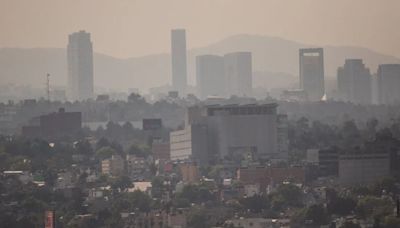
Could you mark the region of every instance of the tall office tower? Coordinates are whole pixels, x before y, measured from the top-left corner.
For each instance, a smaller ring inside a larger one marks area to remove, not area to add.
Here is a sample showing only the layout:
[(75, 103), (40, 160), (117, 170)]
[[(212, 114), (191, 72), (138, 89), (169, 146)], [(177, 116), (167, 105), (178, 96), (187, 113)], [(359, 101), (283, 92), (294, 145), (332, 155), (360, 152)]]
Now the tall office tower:
[(400, 64), (384, 64), (379, 66), (378, 71), (378, 83), (379, 103), (382, 104), (399, 104), (400, 102)]
[(177, 91), (181, 96), (186, 96), (187, 78), (187, 69), (186, 46), (186, 34), (184, 29), (176, 29), (171, 31), (171, 48), (172, 70), (172, 84), (173, 90)]
[(324, 67), (323, 48), (311, 48), (309, 49), (300, 49), (299, 54), (299, 58), (300, 66), (299, 70), (300, 80), (300, 88), (306, 92), (308, 97), (308, 101), (319, 101), (323, 97), (325, 93), (324, 84)]
[(339, 67), (337, 73), (338, 92), (341, 100), (346, 101), (352, 102), (358, 104), (369, 104), (372, 102), (372, 98), (371, 75), (369, 69), (364, 66), (362, 59), (346, 59), (343, 67)]
[(227, 95), (230, 96), (234, 95), (239, 96), (252, 96), (252, 56), (251, 52), (235, 52), (233, 53), (229, 53), (224, 56), (224, 69), (225, 79), (227, 83), (226, 87), (227, 89)]
[(68, 73), (68, 91), (67, 95), (69, 100), (73, 101), (78, 100), (83, 100), (93, 98), (94, 94), (93, 89), (94, 85), (93, 72), (93, 54), (92, 43), (90, 39), (90, 34), (84, 31), (80, 31), (69, 35), (69, 41), (67, 49)]
[(198, 94), (201, 99), (205, 99), (209, 96), (214, 96), (223, 97), (225, 96), (224, 89), (226, 87), (226, 83), (224, 79), (224, 61), (223, 57), (215, 55), (202, 55), (196, 57), (196, 83), (198, 91)]

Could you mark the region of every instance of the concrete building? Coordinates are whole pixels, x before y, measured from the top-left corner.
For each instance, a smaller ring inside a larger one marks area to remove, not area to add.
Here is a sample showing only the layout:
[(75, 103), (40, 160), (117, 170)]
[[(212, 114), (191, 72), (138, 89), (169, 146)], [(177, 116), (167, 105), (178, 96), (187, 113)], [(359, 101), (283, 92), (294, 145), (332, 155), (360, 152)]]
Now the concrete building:
[(119, 176), (124, 174), (125, 172), (125, 162), (123, 158), (121, 156), (117, 155), (113, 155), (110, 159), (106, 159), (102, 161), (101, 166), (102, 173), (108, 175), (115, 176)]
[(68, 171), (64, 172), (62, 172), (58, 173), (58, 175), (57, 179), (55, 183), (55, 188), (58, 189), (62, 189), (71, 188), (75, 187), (76, 177), (72, 172)]
[(244, 191), (244, 195), (247, 197), (252, 197), (252, 196), (260, 194), (260, 184), (258, 183), (254, 184), (245, 184), (243, 187)]
[(257, 167), (242, 167), (237, 170), (237, 178), (242, 184), (247, 185), (251, 185), (258, 184), (260, 188), (260, 192), (266, 192), (268, 186), (273, 186), (282, 184), (284, 182), (290, 182), (298, 184), (304, 184), (306, 180), (306, 173), (305, 168), (301, 167), (282, 167), (284, 168), (276, 167), (268, 167), (261, 166)]
[(81, 130), (82, 120), (82, 114), (79, 112), (65, 112), (66, 109), (60, 108), (58, 112), (40, 116), (40, 124), (41, 132), (43, 136), (55, 136), (72, 135), (77, 133)]
[(294, 89), (290, 90), (284, 90), (281, 94), (280, 99), (283, 100), (291, 102), (303, 102), (308, 100), (308, 96), (306, 92), (304, 90), (300, 89)]
[(300, 85), (300, 89), (304, 90), (307, 94), (309, 101), (319, 101), (323, 97), (325, 93), (324, 78), (324, 63), (323, 48), (310, 48), (308, 49), (300, 49), (299, 54), (299, 59), (300, 67), (299, 65)]
[(339, 100), (346, 101), (358, 104), (370, 104), (372, 101), (372, 91), (371, 80), (372, 80), (370, 72), (368, 68), (366, 68), (362, 60), (363, 59), (346, 59), (343, 67), (339, 67), (337, 71), (337, 79)]
[(148, 173), (149, 171), (149, 166), (145, 158), (139, 157), (132, 155), (128, 155), (130, 154), (126, 155), (126, 170), (128, 175), (133, 178), (143, 178), (147, 171)]
[(318, 175), (316, 176), (337, 176), (338, 174), (338, 158), (339, 156), (337, 151), (336, 150), (332, 150), (308, 149), (307, 152), (307, 163), (316, 166), (318, 171)]
[(58, 112), (51, 113), (46, 115), (42, 115), (34, 119), (31, 124), (23, 127), (22, 130), (22, 135), (29, 137), (41, 137), (53, 139), (66, 136), (74, 137), (81, 130), (82, 122), (82, 114), (79, 112), (66, 112), (64, 108), (60, 108)]
[(229, 53), (224, 56), (224, 71), (226, 83), (227, 93), (228, 96), (232, 96), (232, 95), (244, 97), (252, 97), (252, 56), (251, 52), (235, 52), (233, 53)]
[(180, 165), (179, 163), (179, 168), (183, 183), (197, 183), (200, 179), (200, 177), (197, 165), (193, 163), (181, 163)]
[(80, 31), (69, 35), (69, 40), (67, 48), (68, 76), (68, 87), (67, 96), (70, 101), (83, 100), (89, 99), (94, 97), (94, 86), (93, 63), (93, 52), (92, 43), (90, 39), (90, 34), (84, 31)]
[(186, 45), (186, 33), (184, 29), (175, 29), (171, 31), (171, 50), (172, 72), (172, 86), (174, 91), (177, 91), (183, 98), (186, 94), (187, 80), (187, 68)]
[(385, 177), (389, 176), (390, 172), (390, 158), (389, 154), (385, 153), (359, 153), (355, 154), (348, 154), (339, 156), (339, 183), (345, 186), (349, 185), (370, 184), (380, 180)]
[(172, 211), (168, 213), (166, 211), (158, 210), (154, 210), (149, 212), (143, 213), (131, 213), (127, 212), (121, 213), (121, 218), (125, 225), (124, 227), (147, 228), (165, 228), (169, 227), (174, 228), (188, 228), (187, 221), (187, 214), (184, 210), (180, 210)]
[(171, 160), (176, 161), (183, 161), (187, 160), (196, 161), (200, 163), (208, 163), (208, 146), (207, 127), (203, 125), (193, 125), (189, 126), (182, 130), (174, 131), (170, 133), (170, 152)]
[(162, 161), (170, 160), (170, 144), (167, 142), (163, 142), (153, 141), (152, 146), (152, 153), (154, 160), (164, 160)]
[(241, 164), (244, 160), (257, 161), (260, 159), (287, 159), (287, 153), (287, 141), (287, 126), (278, 123), (286, 118), (281, 118), (276, 112), (277, 104), (250, 104), (248, 105), (233, 105), (195, 106), (188, 109), (185, 123), (185, 129), (176, 131), (170, 133), (171, 153), (171, 160), (184, 160), (188, 159), (202, 163), (217, 162), (217, 161), (230, 162), (236, 164)]
[(211, 96), (224, 97), (227, 95), (225, 90), (227, 81), (225, 80), (224, 69), (224, 58), (220, 56), (214, 55), (202, 55), (196, 57), (196, 82), (198, 93), (199, 98), (203, 99), (207, 99), (207, 97)]
[(288, 159), (289, 149), (289, 134), (288, 119), (287, 115), (278, 115), (277, 118), (277, 152), (280, 156), (277, 157), (280, 159), (286, 160)]
[(384, 64), (379, 66), (378, 71), (378, 91), (379, 103), (382, 104), (396, 104), (400, 103), (400, 64)]

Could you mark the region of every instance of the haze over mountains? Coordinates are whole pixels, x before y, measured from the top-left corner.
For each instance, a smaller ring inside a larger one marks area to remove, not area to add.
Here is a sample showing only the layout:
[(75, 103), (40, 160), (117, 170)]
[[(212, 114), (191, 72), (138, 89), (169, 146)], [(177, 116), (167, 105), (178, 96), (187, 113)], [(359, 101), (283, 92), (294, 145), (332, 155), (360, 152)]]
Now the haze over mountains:
[[(188, 50), (188, 70), (189, 84), (195, 84), (195, 56), (203, 54), (217, 54), (222, 55), (229, 52), (240, 51), (249, 51), (253, 52), (254, 87), (274, 88), (279, 87), (296, 87), (298, 82), (298, 49), (313, 46), (279, 38), (254, 35), (236, 35), (204, 47)], [(166, 53), (135, 58), (121, 59), (102, 54), (94, 53), (95, 86), (125, 91), (129, 88), (138, 88), (143, 91), (153, 87), (170, 84), (171, 78), (170, 54)], [(35, 48), (31, 49), (3, 48), (0, 52), (0, 84), (7, 84), (12, 83), (40, 88), (44, 87), (46, 73), (51, 73), (51, 85), (65, 86), (67, 77), (66, 52), (64, 48)], [(378, 65), (385, 63), (400, 63), (400, 59), (398, 58), (375, 52), (366, 48), (337, 46), (324, 46), (325, 64), (325, 74), (329, 81), (336, 76), (337, 67), (343, 65), (345, 58), (363, 58), (365, 63), (374, 73)], [(96, 37), (93, 37), (94, 49), (96, 51)]]

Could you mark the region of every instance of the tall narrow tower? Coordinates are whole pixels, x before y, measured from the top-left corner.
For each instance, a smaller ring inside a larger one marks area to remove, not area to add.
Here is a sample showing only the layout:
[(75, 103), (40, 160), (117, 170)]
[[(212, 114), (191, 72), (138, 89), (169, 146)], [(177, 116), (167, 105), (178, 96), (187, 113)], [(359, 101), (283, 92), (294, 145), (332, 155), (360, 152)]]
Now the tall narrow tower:
[(252, 97), (252, 52), (235, 52), (233, 53), (229, 53), (224, 55), (224, 71), (228, 96), (232, 96), (232, 95), (244, 97)]
[(85, 100), (93, 97), (94, 78), (93, 73), (93, 54), (92, 43), (90, 39), (90, 34), (84, 31), (80, 31), (69, 35), (69, 41), (67, 49), (68, 73), (68, 89), (67, 93), (68, 99), (72, 101), (81, 100)]
[(352, 102), (358, 104), (370, 104), (372, 101), (372, 96), (371, 75), (369, 69), (365, 67), (362, 59), (346, 59), (343, 67), (339, 67), (337, 71), (337, 77), (338, 91), (340, 100)]
[(378, 76), (378, 82), (379, 102), (381, 104), (391, 105), (396, 104), (400, 104), (400, 64), (383, 64), (379, 65), (377, 74)]
[(224, 89), (226, 86), (226, 80), (224, 80), (224, 59), (222, 56), (212, 55), (201, 55), (196, 57), (196, 84), (198, 91), (198, 96), (202, 99), (207, 99), (208, 96), (217, 96), (222, 97), (226, 96)]
[(172, 84), (173, 90), (178, 91), (181, 97), (186, 95), (187, 79), (187, 68), (186, 45), (186, 34), (184, 29), (176, 29), (171, 31), (171, 52), (172, 74)]
[(323, 48), (311, 48), (309, 49), (300, 49), (299, 54), (299, 60), (300, 64), (299, 68), (300, 82), (300, 88), (304, 90), (307, 94), (309, 101), (319, 101), (323, 97), (325, 93), (324, 78), (324, 65)]

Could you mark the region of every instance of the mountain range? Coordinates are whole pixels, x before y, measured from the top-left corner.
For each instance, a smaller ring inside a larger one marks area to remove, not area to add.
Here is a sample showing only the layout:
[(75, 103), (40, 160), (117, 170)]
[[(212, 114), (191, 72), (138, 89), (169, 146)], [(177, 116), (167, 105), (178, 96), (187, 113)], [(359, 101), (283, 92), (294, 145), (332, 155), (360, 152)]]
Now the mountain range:
[[(229, 37), (207, 46), (188, 50), (188, 78), (190, 85), (195, 83), (195, 56), (205, 54), (215, 54), (222, 55), (226, 53), (237, 51), (249, 51), (253, 53), (254, 87), (261, 87), (270, 88), (286, 86), (291, 87), (296, 87), (298, 82), (298, 48), (315, 47), (315, 46), (275, 37), (242, 34)], [(170, 54), (166, 53), (123, 59), (94, 52), (95, 87), (116, 89), (125, 91), (129, 88), (138, 88), (142, 91), (152, 87), (170, 84), (171, 78)], [(50, 72), (52, 85), (65, 86), (67, 79), (66, 50), (62, 48), (34, 48), (30, 49), (14, 48), (1, 48), (0, 53), (0, 84), (7, 84), (28, 85), (39, 88), (44, 87), (46, 74)], [(324, 50), (325, 71), (326, 73), (327, 81), (335, 79), (337, 68), (343, 65), (346, 58), (362, 58), (371, 71), (375, 72), (379, 64), (388, 63), (400, 63), (400, 59), (395, 57), (376, 52), (367, 48), (346, 46), (322, 46)]]

